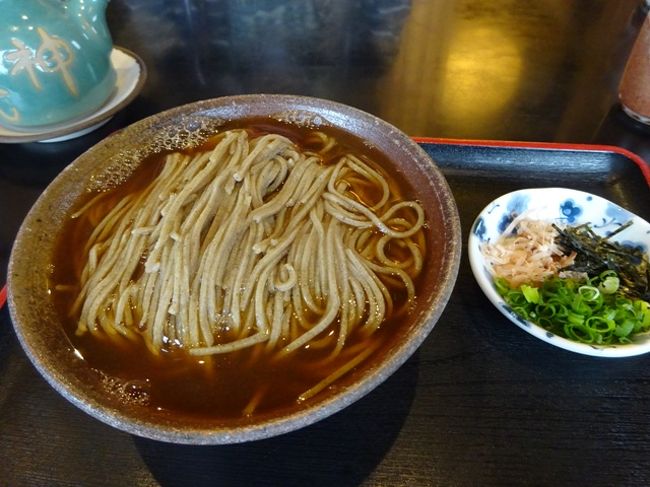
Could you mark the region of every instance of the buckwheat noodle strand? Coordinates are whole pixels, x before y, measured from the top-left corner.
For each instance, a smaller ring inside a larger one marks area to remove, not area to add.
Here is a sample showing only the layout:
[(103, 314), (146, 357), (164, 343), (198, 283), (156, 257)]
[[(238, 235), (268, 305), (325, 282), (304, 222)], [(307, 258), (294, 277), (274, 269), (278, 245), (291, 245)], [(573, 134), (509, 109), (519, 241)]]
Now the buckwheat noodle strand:
[[(94, 228), (84, 250), (87, 257), (80, 279), (80, 291), (70, 313), (79, 315), (77, 334), (89, 333), (116, 339), (143, 340), (153, 355), (178, 346), (196, 357), (230, 353), (251, 347), (262, 347), (280, 359), (306, 347), (329, 350), (329, 360), (341, 354), (353, 332), (372, 335), (389, 315), (407, 310), (416, 300), (413, 280), (422, 269), (424, 211), (417, 201), (402, 201), (378, 168), (364, 158), (349, 154), (325, 165), (323, 156), (336, 150), (337, 140), (319, 131), (310, 138), (321, 149), (302, 151), (290, 139), (278, 134), (255, 136), (239, 128), (218, 135), (213, 149), (191, 154), (168, 153), (159, 174), (147, 186), (131, 193), (108, 210), (104, 193), (96, 196), (72, 216), (91, 219)], [(377, 340), (357, 351), (340, 367), (299, 397), (306, 401), (368, 357), (379, 346)], [(394, 310), (393, 292), (407, 294), (402, 310)], [(252, 398), (244, 413), (252, 414), (265, 390)]]

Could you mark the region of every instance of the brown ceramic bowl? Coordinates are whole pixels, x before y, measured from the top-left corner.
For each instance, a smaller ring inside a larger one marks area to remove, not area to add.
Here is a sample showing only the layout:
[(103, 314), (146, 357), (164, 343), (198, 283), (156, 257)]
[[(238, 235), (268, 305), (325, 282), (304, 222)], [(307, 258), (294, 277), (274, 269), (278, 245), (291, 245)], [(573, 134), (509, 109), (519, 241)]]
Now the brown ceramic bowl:
[[(119, 429), (136, 435), (163, 441), (194, 444), (219, 444), (249, 441), (273, 436), (301, 428), (335, 413), (367, 394), (401, 366), (427, 337), (442, 313), (455, 284), (461, 253), (461, 232), (456, 205), (446, 181), (434, 163), (417, 144), (393, 126), (369, 114), (341, 104), (314, 98), (278, 95), (249, 95), (220, 98), (194, 103), (169, 110), (136, 123), (110, 136), (79, 157), (51, 183), (28, 214), (16, 238), (9, 265), (9, 307), (16, 333), (27, 355), (46, 380), (62, 395), (91, 416)], [(263, 418), (253, 422), (229, 424), (223, 421), (201, 422), (119, 403), (97, 385), (96, 372), (74, 354), (74, 350), (58, 319), (48, 292), (48, 282), (56, 239), (75, 201), (90, 187), (100, 187), (115, 176), (136, 167), (141, 159), (156, 148), (183, 145), (184, 141), (200, 139), (226, 120), (266, 116), (315, 125), (328, 124), (358, 136), (383, 152), (394, 165), (393, 169), (405, 179), (423, 206), (429, 223), (426, 229), (429, 249), (438, 249), (427, 254), (426, 274), (420, 277), (417, 305), (405, 330), (388, 343), (378, 358), (371, 359), (339, 380), (335, 392), (288, 414)]]

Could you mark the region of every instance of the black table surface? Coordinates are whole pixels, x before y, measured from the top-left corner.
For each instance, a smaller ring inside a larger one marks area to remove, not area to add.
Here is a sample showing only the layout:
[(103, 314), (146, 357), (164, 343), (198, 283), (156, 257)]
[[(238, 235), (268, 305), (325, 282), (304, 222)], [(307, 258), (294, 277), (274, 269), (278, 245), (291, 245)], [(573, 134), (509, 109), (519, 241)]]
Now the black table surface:
[[(87, 135), (62, 143), (0, 144), (0, 284), (5, 281), (8, 256), (21, 221), (42, 190), (73, 159), (113, 131), (162, 110), (201, 99), (241, 93), (290, 93), (332, 99), (372, 112), (413, 136), (615, 145), (627, 149), (650, 162), (650, 130), (625, 116), (617, 103), (617, 86), (643, 13), (637, 0), (540, 0), (532, 3), (515, 0), (306, 0), (297, 2), (286, 0), (112, 0), (106, 13), (115, 44), (139, 54), (150, 73), (141, 95), (103, 127)], [(310, 427), (271, 439), (230, 446), (180, 446), (139, 438), (116, 430), (86, 415), (57, 394), (34, 370), (17, 342), (6, 307), (0, 314), (0, 485), (137, 485), (373, 485), (650, 485), (650, 363), (646, 356), (613, 360), (588, 357), (554, 348), (525, 333), (500, 316), (480, 292), (464, 255), (455, 291), (437, 326), (413, 357), (381, 386), (348, 408)], [(457, 158), (448, 178), (458, 203), (465, 236), (482, 202), (476, 198), (526, 184), (528, 172), (540, 174), (534, 158), (516, 161), (516, 174), (505, 179), (485, 165), (479, 173), (475, 161), (465, 167)], [(588, 170), (584, 180), (576, 173), (564, 183), (581, 188), (596, 186), (599, 192), (626, 200), (647, 216), (649, 196), (638, 169), (618, 172), (612, 177)], [(534, 184), (561, 181), (561, 176), (548, 173)]]

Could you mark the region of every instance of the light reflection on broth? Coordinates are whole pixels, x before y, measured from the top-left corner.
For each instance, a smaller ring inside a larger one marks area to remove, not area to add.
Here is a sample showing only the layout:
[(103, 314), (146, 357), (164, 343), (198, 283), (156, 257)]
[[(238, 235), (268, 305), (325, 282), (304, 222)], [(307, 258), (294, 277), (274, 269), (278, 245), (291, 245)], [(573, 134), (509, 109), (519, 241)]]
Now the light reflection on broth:
[[(386, 172), (389, 162), (379, 153), (346, 133), (327, 128), (316, 131), (266, 119), (252, 119), (226, 124), (221, 132), (197, 150), (148, 157), (124, 184), (106, 193), (88, 195), (67, 223), (57, 247), (52, 286), (55, 304), (71, 341), (91, 367), (97, 370), (103, 388), (120, 402), (197, 418), (244, 422), (261, 415), (272, 416), (300, 407), (300, 402), (321, 399), (356, 368), (375, 359), (408, 327), (417, 279), (428, 259), (419, 205), (410, 201), (401, 181)], [(196, 193), (183, 193), (188, 184), (198, 181), (209, 163), (199, 161), (202, 153), (223, 153)], [(270, 156), (244, 161), (264, 140)], [(188, 198), (176, 204), (176, 220), (164, 223), (180, 196)], [(112, 235), (124, 236), (124, 246), (110, 245)], [(293, 178), (299, 169), (311, 178)], [(249, 206), (236, 204), (244, 198)]]

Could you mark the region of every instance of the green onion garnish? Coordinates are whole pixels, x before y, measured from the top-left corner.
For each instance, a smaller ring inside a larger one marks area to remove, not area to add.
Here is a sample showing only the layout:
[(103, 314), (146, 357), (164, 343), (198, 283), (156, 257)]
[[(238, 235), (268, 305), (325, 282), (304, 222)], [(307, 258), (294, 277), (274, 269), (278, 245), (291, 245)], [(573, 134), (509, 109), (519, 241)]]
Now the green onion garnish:
[(593, 278), (580, 281), (573, 279), (554, 277), (546, 280), (538, 287), (527, 285), (511, 288), (505, 279), (499, 278), (495, 280), (496, 289), (513, 310), (524, 318), (537, 324), (557, 335), (579, 342), (600, 345), (607, 345), (619, 343), (630, 343), (634, 334), (650, 331), (650, 304), (642, 299), (628, 297), (617, 293), (619, 279), (615, 273), (609, 270)]

